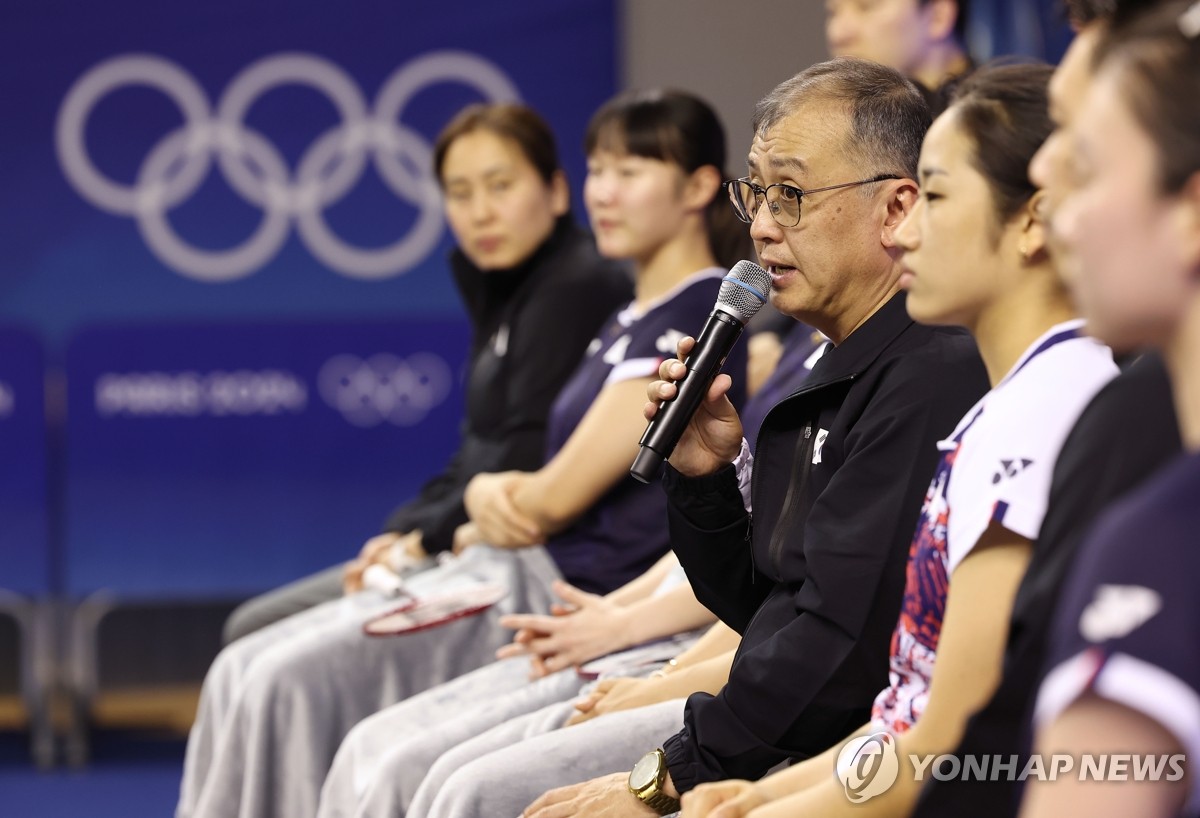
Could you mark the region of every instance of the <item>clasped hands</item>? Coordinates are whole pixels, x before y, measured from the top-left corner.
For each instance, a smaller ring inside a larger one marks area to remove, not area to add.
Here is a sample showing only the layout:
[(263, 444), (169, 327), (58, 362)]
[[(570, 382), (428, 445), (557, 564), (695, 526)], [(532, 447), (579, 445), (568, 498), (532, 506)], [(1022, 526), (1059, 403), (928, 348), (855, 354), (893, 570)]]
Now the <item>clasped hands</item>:
[(481, 542), (500, 548), (517, 548), (526, 547), (543, 542), (546, 536), (536, 521), (518, 508), (513, 499), (515, 493), (531, 476), (529, 472), (507, 471), (494, 473), (480, 473), (470, 480), (464, 492), (464, 504), (472, 524), (477, 530)]
[(602, 596), (586, 592), (560, 580), (554, 583), (553, 590), (562, 602), (552, 604), (550, 615), (528, 614), (512, 614), (501, 617), (500, 624), (516, 631), (512, 642), (497, 651), (497, 658), (502, 659), (523, 655), (531, 657), (531, 678), (537, 678), (581, 664), (625, 647), (628, 643), (627, 631), (629, 615), (626, 609)]

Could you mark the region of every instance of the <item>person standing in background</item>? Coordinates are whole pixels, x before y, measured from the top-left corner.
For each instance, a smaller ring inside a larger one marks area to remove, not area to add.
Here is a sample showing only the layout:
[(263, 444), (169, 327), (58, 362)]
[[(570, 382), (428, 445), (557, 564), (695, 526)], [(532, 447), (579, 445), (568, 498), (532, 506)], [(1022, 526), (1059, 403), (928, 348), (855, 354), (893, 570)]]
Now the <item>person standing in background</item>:
[(955, 82), (970, 72), (973, 66), (965, 47), (965, 36), (969, 0), (826, 0), (826, 42), (832, 56), (847, 56), (873, 60), (898, 70), (914, 82), (925, 97), (935, 118), (947, 105)]

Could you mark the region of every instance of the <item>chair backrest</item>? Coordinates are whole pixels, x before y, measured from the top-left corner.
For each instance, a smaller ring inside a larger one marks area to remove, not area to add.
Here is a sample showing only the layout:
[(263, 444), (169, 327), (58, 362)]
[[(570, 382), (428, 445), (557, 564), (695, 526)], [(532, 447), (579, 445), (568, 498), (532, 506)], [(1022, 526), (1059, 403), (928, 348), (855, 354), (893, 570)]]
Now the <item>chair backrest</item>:
[(463, 402), (461, 383), (469, 339), (463, 320), (405, 320), (393, 322), (170, 325), (90, 328), (72, 338), (67, 354), (68, 412), (64, 563), (67, 591), (76, 596), (105, 588), (125, 598), (230, 597), (259, 592), (353, 556), (391, 510), (441, 468), (457, 445)]
[(27, 330), (0, 326), (0, 588), (31, 596), (42, 595), (51, 590), (51, 555), (48, 528), (48, 439), (45, 405), (45, 358), (39, 338)]

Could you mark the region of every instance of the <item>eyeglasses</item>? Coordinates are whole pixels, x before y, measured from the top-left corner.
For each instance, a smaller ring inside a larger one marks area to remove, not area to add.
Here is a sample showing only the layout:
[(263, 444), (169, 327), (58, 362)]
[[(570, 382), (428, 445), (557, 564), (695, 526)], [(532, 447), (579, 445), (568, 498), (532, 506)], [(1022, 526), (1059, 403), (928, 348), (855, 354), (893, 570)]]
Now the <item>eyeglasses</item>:
[(781, 183), (772, 184), (764, 188), (754, 184), (746, 178), (730, 180), (723, 183), (738, 218), (745, 223), (752, 223), (764, 199), (772, 216), (779, 225), (786, 228), (796, 226), (800, 220), (802, 198), (806, 195), (842, 188), (903, 178), (893, 174), (884, 174), (867, 179), (808, 190)]

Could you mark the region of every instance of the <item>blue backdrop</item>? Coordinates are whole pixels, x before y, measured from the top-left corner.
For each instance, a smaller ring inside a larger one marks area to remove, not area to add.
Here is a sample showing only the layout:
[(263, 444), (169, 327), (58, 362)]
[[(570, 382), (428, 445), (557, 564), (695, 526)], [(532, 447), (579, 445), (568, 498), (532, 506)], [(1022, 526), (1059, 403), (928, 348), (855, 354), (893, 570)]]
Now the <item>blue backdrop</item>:
[[(7, 4), (0, 32), (0, 94), (8, 107), (0, 142), (5, 184), (0, 204), (0, 316), (33, 323), (48, 336), (54, 354), (72, 329), (96, 320), (208, 316), (458, 314), (456, 299), (441, 262), (450, 240), (429, 197), (426, 161), (432, 138), (451, 115), (468, 101), (516, 94), (546, 114), (556, 131), (576, 189), (582, 181), (582, 136), (587, 118), (615, 89), (613, 0), (463, 0), (450, 4), (361, 0), (351, 3), (298, 0), (215, 0), (208, 2), (22, 0)], [(242, 258), (213, 255), (242, 247), (259, 237)], [(388, 259), (382, 251), (407, 239), (406, 251)]]
[[(4, 516), (0, 587), (42, 588), (49, 564), (57, 564), (56, 583), (77, 594), (107, 586), (134, 595), (250, 593), (350, 556), (390, 510), (439, 467), (456, 445), (467, 327), (444, 261), (451, 246), (429, 164), (432, 140), (449, 118), (467, 102), (520, 98), (541, 111), (553, 126), (577, 199), (583, 176), (582, 140), (587, 119), (616, 89), (614, 0), (460, 0), (454, 4), (399, 3), (392, 0), (214, 0), (207, 2), (22, 0), (6, 5), (0, 33), (0, 92), (8, 111), (0, 136), (0, 322), (27, 325), (36, 335), (0, 334), (0, 378), (0, 410), (7, 385), (21, 382), (20, 416), (0, 416), (0, 444), (10, 472), (0, 473), (0, 515), (41, 492), (22, 518)], [(66, 442), (49, 453), (58, 561), (46, 561), (45, 434), (23, 426), (41, 407), (39, 340), (51, 371), (67, 372), (69, 402), (56, 398), (51, 439)]]
[(455, 444), (467, 339), (448, 322), (410, 318), (404, 321), (347, 324), (187, 325), (96, 328), (78, 334), (67, 353), (68, 386), (65, 585), (75, 595), (103, 588), (138, 597), (235, 595), (271, 586), (353, 555), (365, 539), (379, 531), (384, 516), (447, 460)]
[(51, 557), (48, 547), (48, 502), (47, 429), (43, 397), (44, 358), (40, 343), (31, 331), (0, 327), (0, 439), (0, 587), (30, 595), (47, 592), (51, 586)]
[(1057, 63), (1069, 44), (1072, 34), (1067, 24), (1064, 3), (1059, 0), (970, 0), (967, 37), (971, 53), (980, 62), (1007, 55), (1021, 55)]

